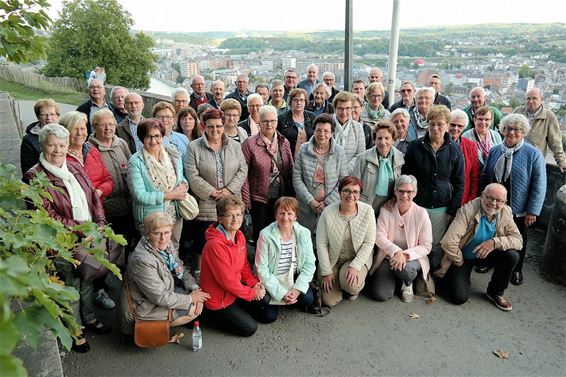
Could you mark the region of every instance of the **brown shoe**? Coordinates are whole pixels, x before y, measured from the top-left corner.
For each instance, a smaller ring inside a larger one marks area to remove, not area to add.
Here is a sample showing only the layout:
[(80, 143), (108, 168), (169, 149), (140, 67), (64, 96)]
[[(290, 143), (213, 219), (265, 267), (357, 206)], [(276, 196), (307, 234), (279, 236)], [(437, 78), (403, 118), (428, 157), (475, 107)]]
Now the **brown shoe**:
[(486, 293), (486, 297), (491, 301), (493, 302), (495, 306), (504, 311), (511, 311), (512, 309), (512, 304), (508, 299), (503, 296), (497, 295), (493, 295), (489, 293)]

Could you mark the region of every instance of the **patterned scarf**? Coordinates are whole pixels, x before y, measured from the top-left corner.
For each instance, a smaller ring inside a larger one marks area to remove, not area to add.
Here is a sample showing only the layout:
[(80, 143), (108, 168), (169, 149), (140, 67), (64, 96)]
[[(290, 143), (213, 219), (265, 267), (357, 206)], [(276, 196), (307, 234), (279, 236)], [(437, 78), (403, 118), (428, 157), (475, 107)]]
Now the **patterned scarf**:
[(383, 118), (385, 114), (385, 109), (383, 105), (381, 103), (377, 110), (373, 110), (370, 106), (368, 101), (364, 105), (366, 111), (370, 119), (374, 120), (372, 121), (377, 121)]
[(391, 164), (392, 152), (391, 150), (387, 157), (381, 157), (378, 152), (376, 147), (376, 152), (378, 155), (379, 163), (379, 167), (378, 176), (376, 182), (375, 192), (376, 196), (383, 197), (388, 196), (389, 192), (389, 186), (392, 179), (393, 181), (393, 172)]
[(510, 175), (513, 162), (513, 154), (517, 151), (522, 147), (524, 143), (524, 139), (521, 139), (515, 146), (511, 148), (507, 147), (505, 142), (500, 145), (503, 150), (503, 152), (496, 162), (494, 171), (495, 173), (495, 177), (498, 183), (502, 183), (507, 181)]
[(144, 249), (149, 252), (157, 255), (165, 262), (167, 267), (177, 278), (181, 279), (184, 273), (184, 269), (182, 264), (180, 261), (171, 241), (168, 244), (167, 248), (164, 250), (159, 250), (154, 246), (149, 241), (146, 236), (143, 236), (139, 243), (144, 247)]
[(426, 113), (425, 115), (421, 115), (421, 114), (415, 106), (414, 114), (416, 122), (416, 124), (417, 128), (422, 129), (426, 129), (428, 128), (428, 124), (426, 120)]
[(276, 163), (278, 150), (278, 138), (277, 133), (275, 133), (272, 141), (271, 141), (261, 132), (260, 131), (260, 136), (266, 146), (266, 150), (270, 156), (271, 162), (271, 172), (276, 175), (279, 171), (278, 167)]
[[(170, 156), (162, 145), (159, 154), (159, 159), (154, 158), (144, 147), (142, 150), (142, 155), (152, 183), (158, 190), (165, 193), (174, 189), (177, 181), (175, 165), (174, 166)], [(177, 221), (176, 209), (172, 201), (168, 200), (164, 200), (164, 204), (165, 212), (172, 216), (173, 221)]]

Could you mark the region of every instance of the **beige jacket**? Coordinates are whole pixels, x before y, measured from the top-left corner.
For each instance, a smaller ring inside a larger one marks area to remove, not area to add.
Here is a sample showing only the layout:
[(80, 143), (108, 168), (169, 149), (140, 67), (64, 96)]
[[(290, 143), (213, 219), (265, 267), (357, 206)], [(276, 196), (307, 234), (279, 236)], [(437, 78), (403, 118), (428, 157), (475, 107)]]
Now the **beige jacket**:
[[(437, 276), (442, 278), (452, 264), (459, 266), (464, 262), (462, 250), (475, 236), (476, 230), (481, 218), (485, 214), (481, 208), (481, 196), (463, 205), (458, 211), (455, 217), (444, 236), (440, 242), (444, 253), (440, 266), (434, 273)], [(513, 219), (511, 208), (505, 205), (496, 216), (496, 227), (494, 239), (496, 249), (505, 250), (511, 249), (520, 250), (523, 244), (521, 235)]]
[[(547, 147), (550, 148), (559, 167), (566, 167), (566, 159), (562, 142), (562, 133), (557, 118), (554, 113), (543, 105), (542, 111), (540, 113), (531, 124), (531, 129), (525, 139), (540, 150), (545, 158), (547, 153)], [(520, 106), (514, 110), (514, 113), (525, 115), (527, 110), (526, 106)]]
[[(217, 174), (215, 154), (208, 142), (206, 135), (191, 142), (188, 147), (187, 153), (187, 157), (184, 164), (185, 175), (188, 180), (190, 188), (195, 195), (199, 206), (199, 214), (196, 219), (202, 221), (217, 221), (216, 206), (216, 200), (209, 195), (217, 189)], [(248, 168), (239, 143), (223, 135), (223, 173), (224, 187), (230, 191), (234, 195), (241, 196), (241, 190), (247, 176)]]
[[(317, 253), (321, 275), (324, 276), (331, 274), (333, 268), (337, 262), (342, 248), (345, 233), (340, 220), (339, 208), (340, 202), (336, 202), (326, 207), (323, 211), (318, 222), (316, 237)], [(376, 222), (373, 209), (370, 205), (362, 202), (358, 202), (358, 214), (350, 220), (350, 224), (351, 236), (354, 248), (357, 253), (356, 257), (350, 262), (350, 266), (360, 271), (364, 264), (370, 270), (373, 258), (373, 247), (376, 235)]]
[[(191, 304), (191, 297), (187, 294), (174, 293), (174, 278), (163, 259), (154, 253), (149, 251), (138, 243), (128, 262), (126, 277), (129, 288), (133, 305), (136, 312), (136, 318), (146, 320), (162, 320), (167, 319), (169, 309), (189, 309)], [(126, 290), (123, 287), (120, 308), (121, 331), (125, 334), (133, 334), (134, 318), (129, 308)], [(188, 292), (198, 288), (196, 281), (186, 268), (183, 277), (183, 285)]]

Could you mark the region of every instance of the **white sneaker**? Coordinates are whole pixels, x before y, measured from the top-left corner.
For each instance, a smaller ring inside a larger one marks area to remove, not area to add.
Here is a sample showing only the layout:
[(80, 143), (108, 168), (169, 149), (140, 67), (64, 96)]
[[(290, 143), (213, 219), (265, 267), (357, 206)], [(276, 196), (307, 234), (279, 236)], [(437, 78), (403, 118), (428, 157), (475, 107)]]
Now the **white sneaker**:
[(113, 309), (115, 307), (115, 303), (104, 290), (105, 289), (100, 289), (97, 293), (95, 300), (94, 300), (96, 304), (107, 310)]
[(413, 287), (412, 281), (408, 286), (403, 282), (401, 289), (401, 300), (406, 303), (413, 301), (414, 298)]

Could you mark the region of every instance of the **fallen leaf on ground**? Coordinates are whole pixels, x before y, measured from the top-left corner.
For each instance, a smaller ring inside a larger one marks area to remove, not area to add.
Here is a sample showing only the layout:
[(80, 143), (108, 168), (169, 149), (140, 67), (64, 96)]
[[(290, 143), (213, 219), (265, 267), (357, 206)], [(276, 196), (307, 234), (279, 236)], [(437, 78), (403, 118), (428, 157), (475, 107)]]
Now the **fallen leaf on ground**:
[(180, 344), (180, 339), (184, 337), (186, 335), (182, 332), (178, 332), (180, 333), (175, 334), (170, 338), (169, 343), (173, 343)]
[(436, 302), (436, 298), (435, 297), (431, 297), (426, 300), (426, 304), (432, 304)]
[(502, 359), (503, 359), (507, 360), (509, 356), (509, 353), (499, 349), (492, 352), (498, 357)]
[(419, 315), (413, 312), (412, 311), (409, 315), (409, 318), (412, 319), (419, 319), (420, 317)]

